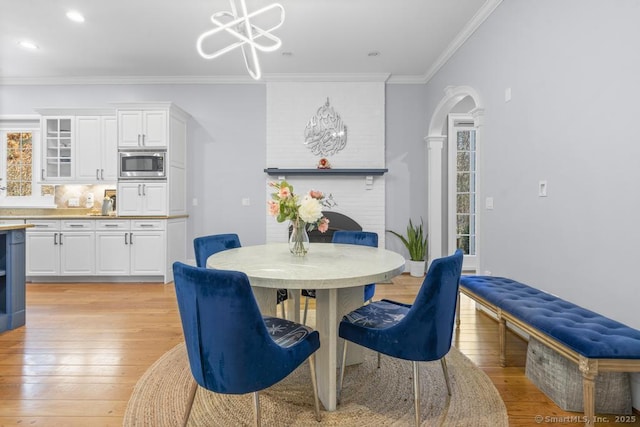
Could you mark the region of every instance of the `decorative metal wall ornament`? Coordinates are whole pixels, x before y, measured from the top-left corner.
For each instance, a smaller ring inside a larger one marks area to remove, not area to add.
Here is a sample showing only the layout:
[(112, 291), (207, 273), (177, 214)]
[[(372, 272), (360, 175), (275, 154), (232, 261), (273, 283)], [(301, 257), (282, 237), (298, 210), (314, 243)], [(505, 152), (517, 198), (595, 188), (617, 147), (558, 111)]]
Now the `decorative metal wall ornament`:
[(305, 143), (314, 155), (323, 156), (332, 155), (345, 148), (347, 140), (347, 128), (340, 117), (329, 104), (329, 99), (328, 97), (326, 103), (316, 111), (316, 115), (310, 119), (305, 129)]
[[(283, 6), (277, 3), (264, 7), (249, 14), (244, 0), (239, 0), (240, 6), (240, 16), (235, 4), (236, 0), (230, 0), (231, 12), (227, 11), (216, 12), (211, 16), (211, 20), (217, 27), (200, 35), (197, 41), (197, 51), (204, 59), (214, 59), (236, 48), (241, 48), (246, 68), (252, 78), (258, 81), (261, 77), (261, 70), (257, 55), (257, 50), (264, 52), (271, 52), (279, 49), (282, 43), (280, 39), (270, 33), (283, 25), (285, 14)], [(202, 45), (206, 38), (223, 31), (235, 37), (240, 41), (231, 44), (212, 53), (204, 52)], [(251, 24), (250, 19), (275, 9), (280, 11), (278, 23), (266, 30)], [(270, 45), (260, 44), (256, 42), (261, 36), (271, 41)], [(246, 44), (251, 49), (249, 53), (244, 49)], [(232, 19), (228, 22), (222, 22), (220, 18), (225, 20)]]

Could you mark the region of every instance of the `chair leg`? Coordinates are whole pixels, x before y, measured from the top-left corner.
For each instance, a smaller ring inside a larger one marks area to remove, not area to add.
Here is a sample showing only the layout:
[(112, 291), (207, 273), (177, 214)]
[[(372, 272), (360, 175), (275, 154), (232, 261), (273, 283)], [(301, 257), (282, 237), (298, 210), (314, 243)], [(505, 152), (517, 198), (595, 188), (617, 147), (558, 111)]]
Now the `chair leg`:
[(339, 405), (341, 398), (341, 391), (343, 386), (343, 382), (346, 363), (347, 349), (347, 345), (348, 341), (347, 340), (343, 340), (344, 344), (342, 361), (341, 365), (339, 383), (337, 393), (337, 402)]
[(303, 316), (303, 325), (306, 325), (307, 314), (308, 308), (308, 303), (309, 297), (305, 297), (304, 313)]
[(381, 365), (381, 354), (379, 351), (377, 354), (377, 368), (380, 369)]
[(261, 417), (259, 400), (259, 396), (257, 391), (253, 393), (254, 407), (254, 426), (256, 427), (260, 427), (261, 425)]
[(414, 397), (415, 415), (415, 423), (416, 427), (420, 426), (420, 404), (419, 383), (419, 379), (418, 362), (414, 361), (412, 362), (413, 366)]
[(190, 415), (194, 401), (198, 385), (194, 378), (193, 380), (189, 390), (189, 398), (187, 404), (187, 410), (185, 414), (183, 419), (182, 426), (187, 426)]
[(317, 383), (316, 373), (315, 360), (315, 354), (312, 354), (309, 358), (309, 362), (311, 374), (312, 383), (314, 394), (314, 398), (316, 417), (316, 419), (319, 423), (321, 420), (318, 394)]
[(442, 367), (449, 396), (451, 396), (452, 395), (450, 383), (447, 366), (446, 361), (444, 355), (441, 359), (441, 363)]
[(280, 304), (281, 306), (281, 314), (283, 319), (286, 319), (285, 306), (285, 304), (283, 300)]

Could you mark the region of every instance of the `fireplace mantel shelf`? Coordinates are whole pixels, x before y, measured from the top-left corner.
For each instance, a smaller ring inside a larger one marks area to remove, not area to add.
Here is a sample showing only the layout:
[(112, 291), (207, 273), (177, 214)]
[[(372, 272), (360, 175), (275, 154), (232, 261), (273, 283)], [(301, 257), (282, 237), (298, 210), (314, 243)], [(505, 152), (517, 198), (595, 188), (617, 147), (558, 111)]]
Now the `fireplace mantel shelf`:
[(368, 168), (336, 169), (300, 168), (267, 168), (263, 171), (271, 176), (276, 175), (313, 175), (317, 176), (322, 175), (341, 175), (364, 176), (382, 175), (389, 170), (385, 168)]

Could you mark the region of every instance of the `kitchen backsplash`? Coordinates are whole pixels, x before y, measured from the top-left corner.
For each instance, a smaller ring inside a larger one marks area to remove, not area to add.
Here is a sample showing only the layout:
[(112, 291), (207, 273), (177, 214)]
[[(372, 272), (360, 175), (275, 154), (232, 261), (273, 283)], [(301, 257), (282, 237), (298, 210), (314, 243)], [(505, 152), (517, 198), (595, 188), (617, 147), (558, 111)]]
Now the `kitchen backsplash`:
[[(58, 185), (55, 189), (55, 196), (54, 200), (57, 208), (101, 209), (106, 190), (110, 190), (110, 193), (115, 193), (116, 189), (116, 185)], [(93, 203), (90, 202), (91, 197), (93, 197)]]

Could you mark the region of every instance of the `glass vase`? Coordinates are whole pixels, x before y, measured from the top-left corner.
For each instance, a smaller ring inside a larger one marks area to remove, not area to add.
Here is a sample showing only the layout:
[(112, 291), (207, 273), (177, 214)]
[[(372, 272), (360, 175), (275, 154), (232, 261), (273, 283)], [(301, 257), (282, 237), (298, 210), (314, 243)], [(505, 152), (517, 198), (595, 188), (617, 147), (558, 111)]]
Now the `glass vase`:
[(289, 247), (290, 251), (293, 255), (302, 257), (305, 256), (309, 249), (310, 244), (309, 237), (307, 233), (306, 223), (299, 219), (291, 223), (292, 228), (291, 233), (289, 240)]

